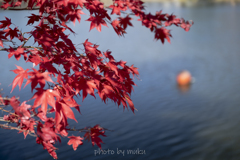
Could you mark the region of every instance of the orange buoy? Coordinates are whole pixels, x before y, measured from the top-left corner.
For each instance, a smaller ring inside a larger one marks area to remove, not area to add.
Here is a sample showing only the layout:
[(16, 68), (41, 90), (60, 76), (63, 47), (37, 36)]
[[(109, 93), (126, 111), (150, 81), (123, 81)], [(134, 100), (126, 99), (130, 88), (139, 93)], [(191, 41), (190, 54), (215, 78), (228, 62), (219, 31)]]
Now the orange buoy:
[(177, 81), (178, 85), (182, 86), (189, 85), (191, 82), (192, 78), (190, 72), (186, 71), (183, 71), (179, 73), (177, 77)]

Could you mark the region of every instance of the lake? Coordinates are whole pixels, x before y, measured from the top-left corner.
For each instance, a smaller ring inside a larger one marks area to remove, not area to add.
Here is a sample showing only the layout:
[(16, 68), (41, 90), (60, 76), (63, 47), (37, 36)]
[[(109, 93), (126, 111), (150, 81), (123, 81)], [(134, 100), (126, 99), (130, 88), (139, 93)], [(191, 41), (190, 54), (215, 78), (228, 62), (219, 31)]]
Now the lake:
[[(188, 33), (177, 27), (172, 27), (172, 35), (171, 44), (167, 43), (163, 44), (159, 41), (154, 41), (154, 35), (137, 21), (133, 23), (134, 27), (128, 28), (125, 38), (117, 36), (111, 27), (103, 27), (101, 34), (95, 29), (89, 33), (90, 22), (84, 22), (88, 16), (82, 16), (81, 24), (68, 24), (79, 34), (71, 37), (74, 44), (79, 44), (88, 38), (90, 42), (98, 44), (101, 51), (111, 50), (116, 59), (127, 61), (128, 65), (134, 64), (139, 70), (140, 75), (139, 80), (135, 79), (136, 86), (132, 95), (132, 99), (138, 111), (134, 114), (129, 110), (123, 111), (122, 105), (118, 107), (109, 100), (106, 105), (99, 99), (88, 96), (84, 102), (78, 99), (80, 105), (81, 115), (75, 112), (75, 116), (79, 123), (70, 120), (70, 125), (79, 128), (99, 124), (103, 127), (113, 131), (106, 131), (107, 136), (101, 139), (106, 143), (102, 145), (103, 152), (99, 151), (97, 146), (93, 146), (87, 141), (75, 151), (67, 143), (68, 139), (63, 138), (61, 144), (57, 144), (59, 160), (98, 159), (112, 159), (119, 160), (123, 159), (156, 160), (236, 160), (240, 159), (240, 45), (240, 5), (233, 6), (229, 5), (214, 5), (186, 8), (176, 7), (154, 3), (148, 3), (146, 12), (153, 12), (161, 10), (165, 13), (173, 13), (188, 20), (193, 20), (194, 24)], [(7, 160), (51, 160), (52, 158), (41, 145), (36, 144), (35, 139), (29, 136), (25, 139), (23, 135), (13, 131), (0, 129), (0, 159)], [(5, 94), (11, 96), (15, 95), (19, 96), (21, 101), (27, 100), (32, 97), (29, 86), (19, 91), (17, 86), (11, 95), (11, 88), (10, 84), (16, 75), (8, 70), (16, 69), (15, 64), (21, 66), (25, 69), (32, 65), (21, 60), (17, 62), (14, 58), (8, 59), (6, 52), (1, 52), (0, 64), (2, 65), (0, 82)], [(25, 26), (29, 11), (6, 11), (0, 10), (0, 20), (5, 16), (11, 18), (13, 22), (26, 32), (32, 26)], [(179, 90), (176, 84), (176, 74), (185, 69), (190, 71), (195, 80), (191, 87), (186, 90)], [(79, 135), (77, 132), (72, 134)]]

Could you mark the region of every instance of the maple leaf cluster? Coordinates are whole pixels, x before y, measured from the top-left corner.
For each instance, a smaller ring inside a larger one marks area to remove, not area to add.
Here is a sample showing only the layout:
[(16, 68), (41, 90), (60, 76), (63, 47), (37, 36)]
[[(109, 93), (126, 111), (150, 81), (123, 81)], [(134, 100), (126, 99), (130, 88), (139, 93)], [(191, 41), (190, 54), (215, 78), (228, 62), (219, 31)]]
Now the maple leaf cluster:
[[(17, 61), (23, 56), (24, 60), (31, 63), (39, 68), (24, 69), (19, 66), (13, 72), (17, 74), (12, 83), (12, 92), (17, 85), (21, 88), (24, 81), (26, 82), (24, 87), (31, 84), (31, 91), (35, 93), (30, 100), (34, 100), (33, 105), (28, 104), (28, 101), (21, 102), (14, 97), (4, 101), (0, 98), (2, 104), (11, 105), (14, 111), (2, 118), (7, 122), (16, 123), (17, 125), (16, 129), (23, 133), (25, 138), (28, 134), (36, 137), (36, 142), (44, 147), (53, 158), (57, 159), (56, 148), (54, 144), (61, 141), (61, 137), (69, 137), (68, 145), (72, 145), (73, 149), (76, 150), (78, 146), (83, 144), (83, 140), (91, 141), (92, 145), (96, 145), (101, 148), (102, 141), (100, 136), (105, 136), (105, 129), (98, 125), (81, 129), (73, 129), (69, 128), (68, 119), (76, 120), (73, 110), (74, 107), (80, 114), (79, 104), (73, 99), (81, 95), (83, 101), (89, 94), (95, 98), (96, 94), (106, 103), (107, 100), (111, 100), (119, 106), (122, 105), (124, 110), (130, 108), (133, 112), (136, 110), (130, 97), (134, 87), (133, 77), (138, 76), (138, 69), (132, 65), (128, 67), (127, 62), (115, 60), (110, 51), (100, 51), (97, 45), (87, 40), (82, 44), (82, 50), (77, 49), (65, 31), (70, 31), (73, 35), (75, 32), (66, 24), (70, 21), (75, 24), (76, 20), (81, 23), (81, 15), (85, 15), (83, 8), (88, 10), (89, 17), (86, 21), (90, 21), (90, 31), (95, 28), (101, 33), (102, 26), (107, 27), (111, 25), (118, 36), (123, 36), (126, 32), (127, 26), (133, 26), (131, 22), (134, 16), (147, 28), (155, 34), (155, 39), (160, 40), (163, 44), (165, 39), (170, 42), (171, 33), (166, 27), (173, 25), (178, 26), (188, 31), (193, 23), (176, 17), (175, 15), (162, 14), (162, 10), (155, 14), (145, 13), (142, 0), (113, 0), (113, 4), (108, 7), (98, 0), (14, 0), (5, 0), (0, 8), (7, 9), (13, 9), (17, 6), (21, 6), (22, 2), (28, 3), (26, 9), (38, 8), (39, 13), (28, 16), (27, 25), (34, 27), (31, 31), (22, 33), (20, 29), (11, 22), (11, 19), (5, 17), (5, 20), (0, 21), (0, 46), (3, 50), (8, 52), (8, 58), (15, 57)], [(68, 136), (70, 131), (85, 132), (84, 136)], [(35, 40), (33, 46), (26, 46), (26, 44), (31, 37)], [(17, 39), (23, 44), (18, 46), (12, 41)], [(112, 19), (110, 16), (116, 14), (118, 18)], [(51, 117), (48, 113), (55, 113), (55, 118)], [(10, 126), (3, 126), (6, 128)]]

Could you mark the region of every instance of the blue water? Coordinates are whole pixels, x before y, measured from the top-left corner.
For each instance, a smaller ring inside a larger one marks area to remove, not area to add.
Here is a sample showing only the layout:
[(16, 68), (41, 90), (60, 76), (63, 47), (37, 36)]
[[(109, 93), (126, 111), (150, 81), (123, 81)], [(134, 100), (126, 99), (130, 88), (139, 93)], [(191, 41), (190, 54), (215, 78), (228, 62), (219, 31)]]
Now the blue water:
[[(90, 42), (99, 44), (102, 51), (111, 50), (116, 59), (127, 61), (129, 65), (133, 64), (139, 68), (140, 80), (135, 79), (136, 85), (132, 98), (138, 111), (134, 114), (130, 111), (123, 111), (122, 107), (118, 107), (110, 101), (106, 105), (98, 98), (89, 97), (83, 102), (79, 99), (81, 114), (75, 113), (78, 123), (70, 120), (70, 125), (79, 128), (98, 124), (113, 131), (106, 131), (107, 136), (101, 139), (106, 143), (102, 145), (103, 152), (99, 152), (98, 148), (85, 141), (83, 146), (79, 146), (77, 150), (73, 151), (72, 147), (67, 145), (68, 139), (62, 139), (62, 143), (57, 145), (59, 159), (66, 160), (91, 159), (110, 159), (185, 160), (240, 160), (240, 56), (240, 20), (240, 6), (218, 5), (184, 8), (180, 8), (155, 4), (147, 4), (147, 11), (152, 12), (162, 10), (166, 13), (172, 13), (189, 20), (196, 22), (188, 33), (179, 28), (173, 27), (171, 43), (162, 44), (153, 40), (154, 36), (149, 30), (141, 26), (141, 23), (136, 21), (133, 28), (128, 28), (126, 38), (119, 38), (114, 32), (112, 28), (103, 27), (101, 34), (94, 30), (88, 33), (90, 24), (82, 22), (88, 17), (83, 15), (81, 24), (71, 25), (78, 35), (71, 37), (75, 45), (81, 43), (88, 37)], [(0, 129), (0, 159), (7, 160), (43, 160), (52, 158), (42, 146), (35, 143), (35, 138), (28, 136), (25, 140), (22, 134), (17, 134), (17, 131), (6, 130)], [(32, 66), (22, 60), (17, 61), (13, 58), (8, 60), (7, 53), (1, 52), (0, 64), (2, 65), (0, 82), (5, 94), (10, 96), (18, 95), (21, 101), (29, 99), (32, 95), (29, 86), (19, 92), (18, 87), (10, 94), (11, 88), (10, 84), (14, 78), (15, 74), (8, 71), (16, 68), (14, 64), (21, 66), (25, 69)], [(183, 69), (189, 70), (196, 81), (188, 90), (183, 91), (176, 87), (175, 76)], [(26, 31), (31, 27), (25, 25), (28, 11), (17, 12), (0, 10), (0, 19), (6, 16), (11, 18), (14, 23)], [(141, 150), (139, 154), (127, 153), (131, 150)], [(84, 136), (77, 133), (68, 133), (71, 134)]]

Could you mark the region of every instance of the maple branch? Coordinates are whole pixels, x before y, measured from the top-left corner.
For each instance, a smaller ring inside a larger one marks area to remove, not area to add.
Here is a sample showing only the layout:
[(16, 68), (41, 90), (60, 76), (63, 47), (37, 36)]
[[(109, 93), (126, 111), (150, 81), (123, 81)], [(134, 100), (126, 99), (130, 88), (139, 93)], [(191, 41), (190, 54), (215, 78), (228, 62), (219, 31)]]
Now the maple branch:
[(110, 20), (106, 19), (104, 20), (107, 21), (110, 25), (112, 22)]
[[(0, 99), (5, 100), (10, 100), (12, 98), (4, 97), (0, 97)], [(19, 99), (19, 97), (15, 98), (18, 99)], [(2, 88), (1, 90), (3, 90)]]
[[(0, 104), (1, 105), (7, 106), (9, 105), (2, 104), (1, 101), (5, 100), (9, 100), (9, 102), (11, 98), (5, 97), (0, 97), (0, 101), (1, 99)], [(15, 98), (18, 100), (19, 98), (20, 97)], [(0, 90), (1, 92), (3, 89)]]
[[(30, 48), (43, 49), (42, 47), (30, 46), (22, 46), (22, 48)], [(6, 51), (10, 49), (11, 48), (1, 48), (0, 51)], [(18, 47), (15, 47), (11, 49), (16, 49), (14, 50), (18, 49)]]
[(11, 123), (11, 121), (5, 120), (4, 121), (3, 117), (0, 117), (0, 121), (5, 122)]
[[(71, 130), (70, 128), (69, 131), (75, 131), (82, 132), (86, 132), (91, 130), (91, 127), (87, 128), (79, 129), (75, 129), (74, 126)], [(105, 130), (103, 131), (107, 130), (105, 131), (109, 131), (113, 132), (115, 130), (111, 130), (104, 128), (101, 127), (101, 129)]]
[(32, 9), (27, 7), (23, 8), (20, 8), (10, 7), (5, 10), (13, 10), (17, 11), (22, 10), (39, 10), (39, 7), (33, 7)]
[(11, 40), (1, 40), (4, 42), (10, 42), (14, 45), (16, 45), (16, 42), (15, 42)]
[(13, 113), (10, 111), (6, 110), (1, 107), (0, 106), (0, 110), (5, 111), (3, 112), (8, 112), (8, 113), (16, 116), (19, 117), (17, 114)]
[(0, 128), (12, 130), (16, 130), (24, 132), (29, 131), (28, 134), (29, 135), (35, 137), (37, 137), (36, 133), (28, 130), (23, 130), (17, 127), (9, 126), (5, 124), (0, 124)]
[[(126, 13), (121, 10), (120, 11), (121, 13), (127, 15), (136, 15), (133, 13)], [(106, 9), (112, 10), (112, 8), (104, 6)]]
[(90, 128), (84, 129), (75, 129), (74, 126), (71, 130), (70, 128), (69, 131), (74, 131), (85, 132), (90, 131)]
[[(24, 46), (33, 35), (30, 35), (24, 42), (22, 46), (23, 48)], [(24, 35), (24, 34), (23, 33), (23, 35)]]

